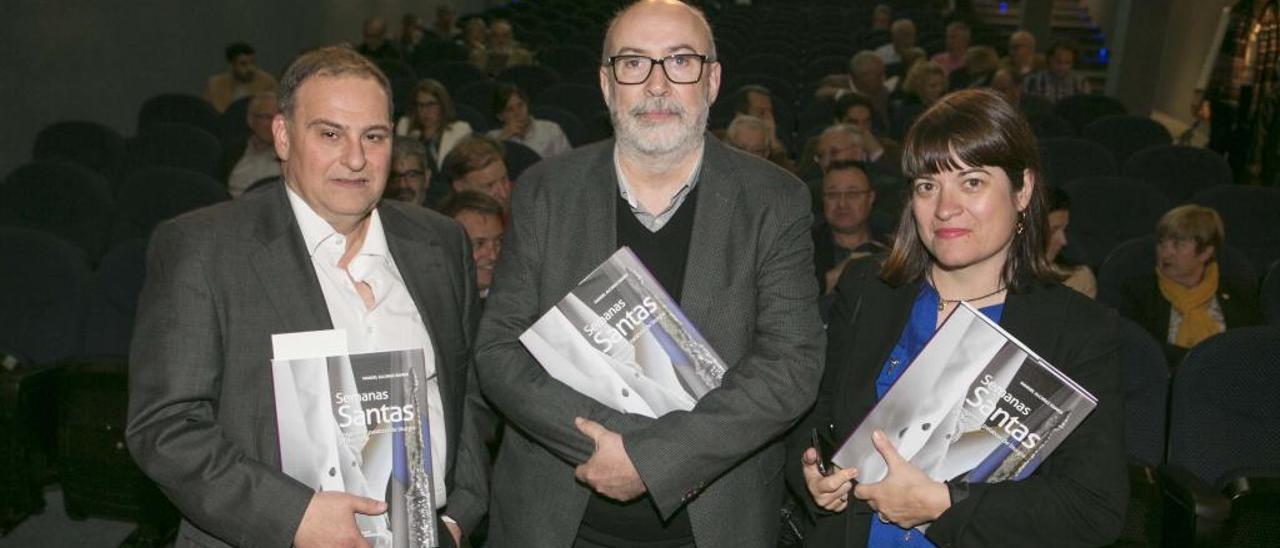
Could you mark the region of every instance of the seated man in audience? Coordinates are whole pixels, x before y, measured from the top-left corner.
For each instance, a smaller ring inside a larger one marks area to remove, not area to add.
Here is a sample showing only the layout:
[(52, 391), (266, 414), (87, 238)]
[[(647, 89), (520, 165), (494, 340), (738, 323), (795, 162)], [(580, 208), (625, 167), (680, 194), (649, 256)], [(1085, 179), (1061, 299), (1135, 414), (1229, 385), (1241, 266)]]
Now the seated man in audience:
[(890, 31), (892, 20), (892, 7), (888, 4), (881, 3), (874, 6), (872, 11), (871, 26), (871, 31)]
[(900, 144), (882, 135), (874, 126), (874, 106), (870, 99), (860, 93), (846, 93), (837, 99), (834, 110), (834, 121), (838, 124), (849, 124), (859, 129), (861, 133), (862, 148), (865, 155), (864, 161), (872, 163), (892, 173), (899, 172), (902, 152)]
[(363, 43), (357, 48), (358, 52), (375, 61), (392, 59), (396, 60), (400, 59), (400, 54), (393, 43), (387, 39), (387, 27), (384, 19), (376, 16), (365, 20), (363, 27)]
[(813, 228), (815, 272), (823, 295), (830, 294), (843, 270), (849, 261), (888, 250), (883, 241), (883, 235), (874, 234), (869, 221), (876, 194), (867, 175), (858, 162), (842, 160), (829, 164), (822, 181), (822, 223)]
[(1021, 83), (1013, 71), (1008, 68), (1002, 67), (995, 72), (991, 78), (990, 87), (995, 91), (1005, 97), (1011, 104), (1021, 107), (1022, 103)]
[(906, 18), (894, 21), (890, 32), (891, 42), (877, 48), (875, 52), (885, 63), (887, 74), (900, 75), (906, 72), (902, 64), (904, 55), (915, 46), (916, 32), (916, 26), (911, 20)]
[(505, 216), (503, 205), (488, 195), (473, 191), (461, 191), (451, 195), (440, 205), (440, 212), (459, 222), (464, 228), (470, 241), (476, 272), (477, 287), (482, 301), (487, 297), (493, 277), (494, 269), (501, 247), (502, 236), (505, 232)]
[(885, 61), (873, 52), (865, 50), (856, 54), (851, 58), (849, 70), (849, 78), (852, 90), (865, 96), (870, 99), (874, 107), (873, 125), (880, 131), (886, 131), (889, 124), (888, 119), (889, 97), (897, 83), (897, 79), (886, 80)]
[(971, 43), (971, 28), (962, 21), (953, 21), (947, 25), (945, 33), (945, 51), (935, 54), (930, 60), (942, 68), (948, 75), (953, 71), (961, 68), (964, 64), (964, 56)]
[(532, 64), (533, 60), (531, 52), (525, 48), (515, 39), (514, 30), (510, 22), (504, 19), (497, 19), (490, 24), (488, 30), (487, 60), (485, 69), (490, 74), (497, 74), (508, 67)]
[(238, 197), (254, 183), (265, 178), (279, 176), (281, 171), (274, 145), (272, 127), (272, 122), (278, 111), (276, 93), (268, 91), (255, 94), (250, 100), (246, 115), (246, 121), (250, 130), (250, 137), (242, 155), (231, 170), (228, 179), (228, 191), (233, 198)]
[(427, 155), (425, 147), (421, 141), (414, 139), (395, 139), (392, 150), (392, 166), (383, 195), (383, 199), (397, 200), (419, 205), (424, 205), (427, 188), (429, 187), (432, 172), (427, 161)]
[(732, 146), (753, 155), (767, 159), (771, 148), (771, 134), (767, 123), (757, 117), (741, 114), (736, 116), (725, 131), (725, 141)]
[(1090, 87), (1087, 78), (1082, 74), (1074, 71), (1074, 65), (1077, 59), (1077, 50), (1070, 44), (1063, 42), (1053, 44), (1048, 53), (1049, 62), (1047, 69), (1036, 72), (1027, 77), (1023, 83), (1023, 90), (1025, 94), (1041, 96), (1050, 101), (1055, 102), (1073, 95), (1090, 93)]
[(438, 4), (436, 11), (436, 17), (433, 25), (430, 31), (441, 41), (451, 41), (455, 40), (462, 34), (462, 30), (457, 26), (457, 9), (448, 3)]
[(225, 48), (225, 57), (228, 64), (228, 71), (212, 75), (207, 81), (204, 97), (219, 112), (225, 111), (230, 104), (238, 99), (252, 95), (259, 92), (274, 91), (277, 84), (275, 79), (269, 74), (257, 67), (255, 63), (255, 50), (249, 45), (243, 42), (236, 42)]
[(450, 181), (454, 193), (468, 190), (486, 194), (498, 201), (503, 207), (504, 211), (508, 209), (512, 184), (509, 178), (501, 144), (493, 138), (477, 134), (473, 134), (458, 142), (445, 158), (443, 168)]
[(735, 114), (751, 116), (760, 120), (766, 125), (769, 135), (769, 144), (768, 159), (790, 171), (794, 171), (794, 166), (787, 154), (786, 145), (779, 134), (775, 117), (773, 100), (771, 91), (763, 86), (752, 84), (740, 87), (735, 93), (734, 100)]
[(1037, 44), (1035, 36), (1026, 30), (1019, 30), (1010, 35), (1008, 42), (1008, 54), (1001, 62), (1002, 67), (1008, 69), (1020, 80), (1037, 71), (1044, 69), (1046, 65), (1045, 58), (1042, 54), (1037, 53)]
[(402, 17), (400, 34), (396, 41), (396, 45), (399, 49), (404, 59), (410, 59), (416, 49), (420, 46), (426, 35), (426, 30), (421, 20), (416, 14), (410, 13), (405, 13)]

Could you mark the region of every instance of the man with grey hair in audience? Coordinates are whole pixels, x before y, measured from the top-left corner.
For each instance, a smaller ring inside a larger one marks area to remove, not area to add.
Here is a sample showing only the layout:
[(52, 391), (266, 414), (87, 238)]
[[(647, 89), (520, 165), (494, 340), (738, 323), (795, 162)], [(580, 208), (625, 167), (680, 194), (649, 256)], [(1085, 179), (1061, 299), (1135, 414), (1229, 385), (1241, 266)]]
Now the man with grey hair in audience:
[(277, 96), (275, 92), (259, 92), (252, 96), (247, 106), (246, 123), (250, 130), (249, 139), (241, 156), (235, 163), (229, 174), (227, 184), (230, 195), (234, 198), (238, 197), (256, 182), (272, 177), (278, 177), (281, 173), (280, 164), (273, 144), (272, 121), (277, 113)]
[(874, 107), (874, 114), (876, 118), (873, 122), (877, 127), (888, 128), (888, 119), (889, 98), (898, 79), (886, 79), (886, 65), (884, 60), (873, 51), (864, 50), (852, 56), (849, 66), (849, 79), (852, 90), (865, 96), (870, 99)]
[(425, 147), (420, 140), (408, 138), (395, 139), (392, 150), (392, 164), (383, 198), (423, 205), (427, 189), (433, 174), (429, 166)]
[(905, 54), (915, 46), (916, 32), (916, 27), (913, 21), (904, 18), (893, 21), (890, 31), (891, 42), (876, 48), (875, 53), (885, 61), (886, 66), (891, 67), (902, 62)]
[(768, 125), (761, 119), (750, 115), (740, 114), (732, 120), (725, 132), (725, 140), (734, 147), (762, 158), (768, 158), (771, 148), (771, 137)]

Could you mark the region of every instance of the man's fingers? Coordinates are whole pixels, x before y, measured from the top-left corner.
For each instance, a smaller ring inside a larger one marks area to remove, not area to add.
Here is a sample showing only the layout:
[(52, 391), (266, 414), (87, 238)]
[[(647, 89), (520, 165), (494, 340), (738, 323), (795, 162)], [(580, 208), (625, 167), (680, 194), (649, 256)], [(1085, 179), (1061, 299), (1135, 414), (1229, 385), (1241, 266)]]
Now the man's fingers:
[(578, 417), (575, 420), (575, 425), (579, 431), (594, 441), (598, 441), (599, 437), (608, 432), (610, 432), (600, 424), (586, 418)]
[(368, 515), (375, 515), (380, 514), (386, 511), (387, 507), (385, 502), (370, 498), (355, 496), (353, 495), (349, 497), (349, 503), (352, 510), (357, 513)]

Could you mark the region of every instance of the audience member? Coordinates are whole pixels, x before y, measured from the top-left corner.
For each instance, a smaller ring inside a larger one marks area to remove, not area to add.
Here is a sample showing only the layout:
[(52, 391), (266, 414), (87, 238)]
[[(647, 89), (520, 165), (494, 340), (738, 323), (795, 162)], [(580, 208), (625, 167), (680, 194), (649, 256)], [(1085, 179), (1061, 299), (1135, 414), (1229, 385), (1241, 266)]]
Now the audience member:
[(375, 61), (400, 59), (400, 54), (393, 43), (387, 39), (387, 26), (385, 20), (380, 17), (371, 17), (365, 21), (362, 27), (363, 33), (363, 41), (356, 51)]
[(992, 78), (999, 67), (999, 60), (998, 53), (992, 46), (972, 46), (966, 51), (964, 65), (961, 69), (951, 73), (948, 78), (948, 89), (953, 91), (963, 89), (989, 86)]
[(840, 96), (836, 102), (834, 110), (834, 122), (838, 124), (849, 124), (860, 130), (861, 146), (865, 155), (864, 161), (873, 163), (893, 173), (898, 173), (902, 151), (897, 142), (881, 134), (874, 124), (874, 106), (868, 97), (852, 91)]
[(968, 24), (962, 21), (953, 21), (947, 25), (945, 32), (945, 50), (934, 55), (929, 60), (940, 67), (948, 74), (964, 66), (966, 53), (971, 44), (971, 30)]
[(440, 171), (444, 158), (458, 141), (472, 133), (472, 128), (466, 121), (458, 120), (449, 94), (444, 85), (434, 79), (422, 79), (415, 88), (413, 108), (396, 123), (396, 136), (415, 138), (422, 141), (425, 145), (430, 166), (433, 171)]
[[(387, 513), (385, 485), (363, 487), (361, 479), (317, 438), (310, 462), (333, 463), (294, 478), (282, 471), (278, 440), (308, 438), (308, 432), (277, 432), (271, 374), (272, 334), (342, 328), (351, 353), (425, 348), (414, 368), (422, 373), (432, 479), (442, 545), (460, 546), (463, 531), (471, 532), (488, 509), (488, 465), (477, 425), (489, 414), (473, 378), (471, 352), (478, 301), (465, 256), (466, 236), (457, 224), (424, 208), (380, 200), (390, 158), (392, 97), (389, 81), (371, 61), (346, 47), (328, 47), (303, 54), (285, 71), (279, 93), (280, 114), (273, 120), (274, 144), (284, 163), (282, 181), (252, 196), (197, 211), (159, 225), (150, 240), (147, 278), (138, 303), (136, 338), (129, 361), (129, 414), (126, 435), (130, 455), (183, 514), (176, 546), (354, 546), (365, 542), (355, 519)], [(357, 455), (376, 452), (372, 446), (357, 448)]]
[(1157, 340), (1162, 341), (1171, 365), (1176, 365), (1188, 349), (1207, 338), (1228, 329), (1262, 323), (1257, 298), (1257, 281), (1223, 275), (1214, 255), (1222, 247), (1225, 235), (1222, 220), (1214, 209), (1192, 204), (1175, 207), (1163, 215), (1156, 226), (1156, 272), (1124, 281), (1121, 287), (1121, 301), (1117, 311), (1144, 326)]
[(474, 16), (465, 20), (460, 38), (461, 44), (468, 50), (468, 61), (477, 68), (483, 71), (487, 70), (488, 56), (487, 52), (488, 32), (487, 24), (482, 17)]
[(227, 46), (224, 56), (228, 65), (228, 70), (208, 77), (204, 94), (206, 100), (219, 112), (224, 111), (234, 101), (260, 92), (275, 91), (277, 83), (271, 75), (257, 67), (255, 63), (255, 50), (249, 45), (243, 42), (236, 42)]
[(871, 26), (870, 30), (875, 31), (889, 31), (891, 27), (893, 13), (890, 5), (881, 3), (874, 6), (872, 10), (871, 22)]
[(386, 187), (383, 193), (383, 199), (397, 200), (418, 205), (425, 205), (425, 198), (432, 174), (425, 147), (422, 142), (414, 139), (396, 139), (392, 148), (391, 169)]
[(504, 152), (500, 143), (494, 139), (484, 135), (474, 134), (461, 139), (445, 158), (443, 168), (454, 193), (468, 190), (486, 194), (498, 201), (506, 211), (509, 204), (512, 184), (509, 178), (504, 158)]
[(487, 194), (465, 190), (450, 195), (440, 206), (440, 212), (454, 219), (462, 225), (470, 240), (473, 258), (476, 270), (476, 283), (482, 302), (487, 298), (493, 278), (494, 269), (501, 247), (502, 238), (505, 231), (505, 212), (502, 204)]
[(1021, 84), (1017, 76), (1010, 69), (1002, 67), (995, 72), (991, 78), (990, 87), (1015, 106), (1021, 106)]
[(908, 73), (900, 89), (901, 93), (896, 94), (890, 105), (890, 113), (891, 119), (889, 135), (899, 139), (906, 134), (911, 125), (920, 114), (945, 94), (947, 83), (945, 70), (931, 62), (921, 62), (912, 67)]
[(442, 3), (436, 7), (436, 16), (431, 31), (439, 41), (452, 41), (457, 39), (462, 33), (461, 29), (457, 26), (457, 11), (453, 6), (447, 3)]
[(753, 116), (742, 114), (738, 114), (731, 122), (725, 132), (725, 141), (734, 147), (761, 158), (768, 159), (771, 148), (771, 138), (768, 125), (762, 120)]
[(858, 162), (842, 160), (830, 164), (822, 177), (822, 222), (813, 228), (815, 274), (822, 294), (829, 295), (849, 261), (887, 250), (880, 235), (873, 234), (869, 220), (876, 194), (866, 173)]
[(1064, 284), (1091, 298), (1095, 298), (1097, 293), (1097, 284), (1095, 276), (1087, 265), (1067, 264), (1059, 252), (1068, 244), (1066, 230), (1070, 221), (1070, 196), (1058, 186), (1047, 186), (1048, 232), (1046, 258), (1066, 276)]
[(416, 14), (410, 13), (405, 13), (401, 19), (401, 26), (400, 33), (396, 42), (396, 46), (400, 51), (403, 58), (407, 59), (411, 58), (415, 50), (419, 47), (426, 36), (426, 30), (423, 25), (421, 20)]
[(884, 60), (873, 52), (864, 50), (854, 55), (850, 60), (849, 78), (852, 90), (869, 98), (874, 106), (875, 117), (874, 126), (888, 130), (889, 112), (889, 97), (897, 81), (886, 81)]
[(502, 127), (488, 131), (487, 135), (501, 141), (512, 141), (528, 147), (545, 159), (564, 153), (572, 148), (561, 127), (555, 122), (532, 117), (529, 112), (529, 98), (522, 89), (512, 83), (500, 83), (495, 90), (491, 107), (493, 115), (502, 123)]
[(250, 130), (250, 136), (243, 153), (231, 170), (228, 179), (228, 192), (233, 198), (238, 197), (254, 183), (265, 178), (278, 176), (282, 173), (273, 142), (272, 122), (277, 114), (277, 97), (275, 92), (260, 92), (253, 95), (247, 106), (246, 122)]
[(734, 95), (734, 110), (737, 115), (747, 115), (763, 121), (769, 132), (768, 142), (770, 147), (767, 158), (790, 171), (795, 168), (787, 155), (786, 145), (779, 134), (774, 112), (773, 96), (770, 90), (763, 86), (752, 84), (748, 84), (738, 89)]
[(488, 30), (488, 40), (483, 69), (489, 74), (494, 75), (509, 67), (533, 64), (533, 56), (531, 52), (520, 44), (516, 39), (512, 25), (507, 19), (497, 19), (490, 24)]
[(1052, 102), (1056, 102), (1068, 96), (1090, 93), (1090, 88), (1087, 78), (1073, 69), (1077, 58), (1077, 50), (1073, 46), (1062, 41), (1051, 46), (1048, 53), (1048, 68), (1029, 75), (1023, 82), (1023, 90), (1025, 94), (1040, 96)]
[(913, 21), (909, 19), (899, 19), (893, 22), (891, 29), (891, 42), (877, 48), (875, 52), (884, 62), (888, 73), (902, 73), (901, 69), (895, 71), (895, 65), (902, 63), (904, 54), (915, 46), (916, 32), (916, 27)]
[(829, 74), (819, 79), (815, 86), (814, 98), (819, 100), (826, 99), (832, 99), (844, 93), (852, 91), (850, 80), (846, 74)]
[(1008, 54), (1001, 62), (1002, 67), (1008, 69), (1020, 80), (1037, 71), (1044, 69), (1046, 65), (1045, 57), (1037, 51), (1037, 42), (1035, 36), (1026, 30), (1018, 30), (1010, 35), (1008, 42)]

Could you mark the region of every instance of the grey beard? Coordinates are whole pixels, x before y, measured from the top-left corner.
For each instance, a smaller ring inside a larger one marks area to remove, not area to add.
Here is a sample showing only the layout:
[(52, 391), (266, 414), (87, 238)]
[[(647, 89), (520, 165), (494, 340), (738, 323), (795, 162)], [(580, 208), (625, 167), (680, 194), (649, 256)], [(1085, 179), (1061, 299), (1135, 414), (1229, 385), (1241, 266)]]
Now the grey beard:
[(624, 151), (646, 156), (662, 156), (695, 149), (705, 130), (709, 114), (709, 105), (704, 105), (704, 108), (700, 108), (690, 124), (686, 122), (689, 112), (682, 113), (679, 130), (669, 144), (655, 139), (648, 139), (643, 135), (644, 129), (640, 128), (631, 112), (621, 112), (615, 108), (609, 109), (618, 144)]

